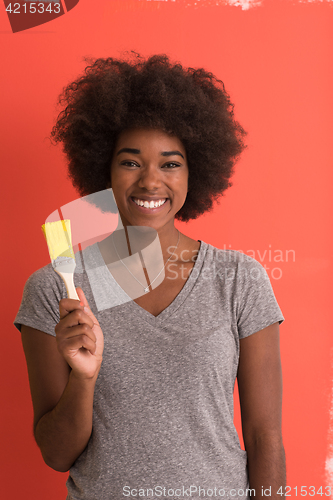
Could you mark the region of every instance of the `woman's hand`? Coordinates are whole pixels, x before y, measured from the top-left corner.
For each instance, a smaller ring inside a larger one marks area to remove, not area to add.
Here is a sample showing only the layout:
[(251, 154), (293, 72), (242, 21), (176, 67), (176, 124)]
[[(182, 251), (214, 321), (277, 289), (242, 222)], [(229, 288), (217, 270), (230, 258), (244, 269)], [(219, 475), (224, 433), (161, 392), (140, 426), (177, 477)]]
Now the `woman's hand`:
[(87, 379), (94, 378), (98, 373), (101, 365), (104, 343), (103, 334), (99, 324), (96, 318), (91, 311), (82, 289), (76, 288), (81, 302), (71, 299), (62, 299), (59, 304), (60, 320), (55, 329), (58, 349), (60, 353), (72, 369), (72, 375), (78, 378)]

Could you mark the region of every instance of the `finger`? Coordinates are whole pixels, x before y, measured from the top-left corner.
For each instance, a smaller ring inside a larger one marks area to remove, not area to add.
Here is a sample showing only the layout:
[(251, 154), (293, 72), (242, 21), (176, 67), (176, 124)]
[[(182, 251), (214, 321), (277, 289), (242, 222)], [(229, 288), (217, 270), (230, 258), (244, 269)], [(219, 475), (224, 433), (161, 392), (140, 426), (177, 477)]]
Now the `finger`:
[(91, 354), (95, 354), (96, 348), (96, 343), (90, 338), (86, 334), (81, 334), (62, 340), (58, 345), (58, 349), (62, 355), (67, 356), (74, 357), (81, 348), (83, 348), (90, 352)]
[(59, 322), (57, 326), (58, 330), (61, 331), (78, 325), (82, 325), (86, 324), (91, 328), (93, 328), (94, 324), (93, 318), (92, 318), (81, 309), (76, 309), (62, 318)]
[(80, 304), (82, 303), (84, 307), (84, 311), (92, 320), (95, 324), (99, 325), (98, 321), (92, 312), (83, 291), (80, 287), (77, 287), (76, 290), (80, 299)]
[(64, 340), (74, 337), (78, 335), (85, 335), (89, 337), (92, 341), (96, 343), (96, 336), (91, 327), (90, 328), (87, 324), (84, 324), (80, 325), (74, 326), (70, 328), (60, 328), (58, 324), (55, 328), (56, 336), (56, 338), (58, 342), (62, 342)]
[(79, 310), (83, 310), (84, 306), (80, 304), (80, 301), (73, 299), (72, 299), (65, 298), (60, 300), (59, 305), (60, 319), (64, 318), (66, 316), (71, 312), (78, 309)]

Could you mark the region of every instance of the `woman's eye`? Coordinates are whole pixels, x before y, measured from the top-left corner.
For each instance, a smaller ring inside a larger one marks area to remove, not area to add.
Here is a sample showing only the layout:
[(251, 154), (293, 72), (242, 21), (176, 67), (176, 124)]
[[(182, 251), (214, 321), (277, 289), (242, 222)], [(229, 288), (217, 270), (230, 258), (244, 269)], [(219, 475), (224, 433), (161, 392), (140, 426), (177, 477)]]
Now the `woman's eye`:
[(120, 164), (123, 165), (131, 167), (136, 167), (139, 165), (133, 161), (125, 161)]
[(166, 164), (162, 167), (165, 168), (163, 167), (168, 168), (175, 168), (180, 166), (180, 164), (172, 162), (170, 162)]

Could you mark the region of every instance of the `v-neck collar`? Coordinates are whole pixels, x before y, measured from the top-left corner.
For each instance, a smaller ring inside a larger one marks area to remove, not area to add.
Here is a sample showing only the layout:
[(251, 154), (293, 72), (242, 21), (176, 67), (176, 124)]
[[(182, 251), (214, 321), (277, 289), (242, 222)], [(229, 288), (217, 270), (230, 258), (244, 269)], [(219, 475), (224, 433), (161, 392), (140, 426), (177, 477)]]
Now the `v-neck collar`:
[[(100, 304), (106, 297), (102, 297), (100, 292), (102, 280), (112, 295), (110, 303), (103, 306), (103, 309), (124, 304), (128, 313), (139, 317), (148, 323), (153, 326), (159, 326), (177, 310), (181, 306), (188, 296), (193, 288), (200, 274), (208, 246), (208, 244), (200, 240), (200, 246), (195, 263), (183, 287), (169, 306), (168, 306), (156, 316), (147, 311), (131, 299), (121, 287), (115, 279), (107, 267), (100, 252), (97, 242), (83, 251), (83, 255), (85, 264), (93, 261), (95, 265), (87, 267), (98, 269), (98, 279), (89, 279), (93, 294), (95, 298), (100, 297)], [(115, 301), (115, 297), (120, 299)]]

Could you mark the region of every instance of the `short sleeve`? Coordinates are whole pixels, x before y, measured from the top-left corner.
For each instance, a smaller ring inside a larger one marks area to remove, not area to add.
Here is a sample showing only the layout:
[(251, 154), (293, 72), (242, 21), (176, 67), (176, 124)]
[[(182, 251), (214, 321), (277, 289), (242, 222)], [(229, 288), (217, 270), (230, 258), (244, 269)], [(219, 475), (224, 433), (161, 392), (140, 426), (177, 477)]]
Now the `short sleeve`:
[(278, 322), (281, 324), (284, 320), (283, 316), (274, 294), (269, 278), (265, 269), (259, 262), (252, 258), (247, 256), (244, 262), (239, 263), (237, 273), (237, 280), (238, 286), (237, 295), (238, 299), (237, 316), (237, 322), (239, 338), (244, 338), (274, 323)]
[(59, 308), (59, 301), (66, 296), (66, 289), (61, 279), (53, 270), (51, 264), (37, 271), (30, 276), (27, 281), (24, 288), (21, 304), (18, 312), (15, 318), (14, 323), (15, 327), (21, 330), (22, 324), (39, 330), (49, 334), (55, 336), (55, 325), (60, 321)]

